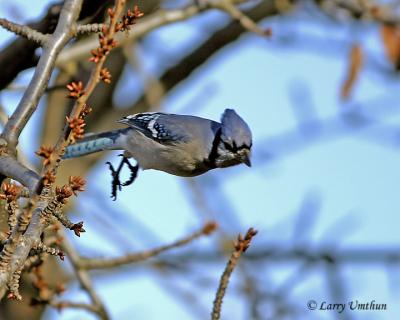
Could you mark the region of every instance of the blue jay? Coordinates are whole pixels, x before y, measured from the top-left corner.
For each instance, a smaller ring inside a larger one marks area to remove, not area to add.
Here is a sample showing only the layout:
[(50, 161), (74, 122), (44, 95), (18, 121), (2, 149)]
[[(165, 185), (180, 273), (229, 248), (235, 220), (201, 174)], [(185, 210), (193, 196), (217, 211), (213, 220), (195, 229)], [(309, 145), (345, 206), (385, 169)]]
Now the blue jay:
[[(118, 122), (126, 125), (129, 127), (101, 133), (88, 135), (76, 143), (67, 147), (64, 158), (73, 158), (104, 150), (124, 150), (124, 158), (123, 162), (128, 163), (126, 158), (133, 157), (142, 169), (153, 169), (163, 171), (177, 176), (188, 177), (197, 176), (215, 168), (222, 168), (237, 165), (243, 163), (251, 167), (250, 159), (252, 143), (252, 134), (246, 122), (232, 109), (226, 109), (221, 118), (221, 123), (195, 116), (171, 114), (158, 112), (150, 112), (131, 115), (122, 118)], [(122, 163), (116, 172), (109, 163), (115, 179), (124, 164)], [(128, 164), (132, 172), (132, 182), (137, 174), (137, 167), (135, 172), (134, 167)]]

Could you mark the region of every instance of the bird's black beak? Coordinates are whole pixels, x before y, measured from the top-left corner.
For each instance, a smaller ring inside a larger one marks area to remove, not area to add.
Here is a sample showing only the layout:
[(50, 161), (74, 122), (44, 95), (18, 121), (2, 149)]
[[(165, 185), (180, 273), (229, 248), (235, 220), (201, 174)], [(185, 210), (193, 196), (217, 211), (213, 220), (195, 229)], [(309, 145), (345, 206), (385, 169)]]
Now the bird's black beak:
[(127, 124), (128, 122), (128, 121), (125, 117), (123, 118), (122, 118), (116, 121), (118, 123)]
[(251, 161), (249, 155), (245, 155), (247, 156), (244, 156), (243, 161), (243, 163), (249, 167), (251, 167)]

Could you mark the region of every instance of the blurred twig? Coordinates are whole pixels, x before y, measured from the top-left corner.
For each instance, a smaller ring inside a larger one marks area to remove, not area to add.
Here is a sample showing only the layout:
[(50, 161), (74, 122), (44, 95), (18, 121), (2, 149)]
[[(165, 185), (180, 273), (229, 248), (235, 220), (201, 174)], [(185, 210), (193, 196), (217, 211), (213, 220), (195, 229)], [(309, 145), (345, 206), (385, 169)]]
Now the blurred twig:
[(240, 234), (235, 245), (235, 249), (232, 254), (220, 279), (219, 285), (213, 305), (213, 309), (211, 315), (212, 320), (216, 320), (220, 319), (222, 302), (232, 273), (237, 264), (240, 257), (242, 253), (246, 251), (250, 245), (252, 239), (257, 233), (257, 231), (251, 228), (247, 232), (243, 239)]
[(103, 319), (110, 319), (104, 305), (100, 298), (93, 287), (90, 277), (87, 271), (83, 270), (80, 265), (80, 258), (78, 254), (74, 248), (69, 242), (66, 238), (64, 232), (60, 229), (61, 234), (64, 239), (62, 243), (62, 248), (70, 260), (74, 270), (76, 276), (83, 289), (87, 292), (93, 304), (92, 309)]
[[(188, 19), (205, 10), (219, 7), (221, 1), (216, 1), (207, 6), (200, 7), (196, 5), (192, 5), (181, 9), (169, 10), (160, 10), (142, 19), (129, 34), (128, 36), (121, 35), (117, 37), (118, 42), (120, 46), (139, 38), (161, 26)], [(88, 57), (88, 52), (96, 47), (97, 43), (97, 39), (93, 37), (86, 40), (81, 41), (63, 52), (58, 58), (56, 65), (59, 66), (72, 61), (82, 60)], [(252, 14), (242, 13), (252, 22), (260, 20), (262, 13), (269, 12), (273, 14), (277, 12), (276, 5), (269, 1), (261, 3), (248, 11)], [(227, 34), (226, 37), (235, 37), (235, 34)], [(246, 29), (240, 26), (241, 32)], [(259, 8), (267, 9), (265, 11)], [(243, 3), (247, 1), (239, 1)], [(234, 16), (235, 19), (239, 17)]]
[(157, 248), (142, 252), (124, 255), (124, 256), (117, 258), (107, 258), (101, 259), (87, 258), (81, 257), (79, 260), (79, 268), (84, 269), (100, 269), (111, 268), (133, 263), (136, 263), (157, 255), (168, 250), (179, 247), (185, 245), (202, 236), (207, 235), (213, 232), (218, 226), (213, 222), (208, 222), (199, 230), (186, 237), (185, 237), (170, 244), (161, 246)]

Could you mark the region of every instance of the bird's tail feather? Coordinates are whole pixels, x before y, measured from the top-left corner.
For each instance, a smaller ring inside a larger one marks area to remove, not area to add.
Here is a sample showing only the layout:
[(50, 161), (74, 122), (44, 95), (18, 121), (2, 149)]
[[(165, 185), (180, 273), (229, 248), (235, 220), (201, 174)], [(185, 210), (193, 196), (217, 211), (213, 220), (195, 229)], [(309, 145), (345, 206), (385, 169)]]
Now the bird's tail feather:
[(117, 140), (126, 129), (126, 128), (101, 133), (97, 134), (92, 134), (85, 136), (82, 140), (78, 140), (76, 143), (69, 146), (66, 149), (63, 159), (74, 158), (101, 151), (106, 150), (120, 149), (120, 147), (117, 142)]

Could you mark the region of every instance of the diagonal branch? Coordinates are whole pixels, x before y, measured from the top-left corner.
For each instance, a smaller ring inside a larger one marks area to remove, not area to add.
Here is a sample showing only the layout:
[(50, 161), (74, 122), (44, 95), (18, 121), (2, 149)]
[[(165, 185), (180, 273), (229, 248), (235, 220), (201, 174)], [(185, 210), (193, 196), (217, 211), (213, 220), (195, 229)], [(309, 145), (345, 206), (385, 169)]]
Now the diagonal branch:
[(169, 250), (175, 248), (185, 245), (202, 236), (211, 234), (217, 227), (216, 222), (208, 222), (199, 230), (195, 232), (188, 236), (174, 242), (157, 248), (142, 252), (136, 253), (128, 254), (124, 256), (116, 258), (92, 259), (94, 258), (81, 258), (79, 261), (79, 267), (83, 269), (104, 269), (116, 267), (128, 264), (136, 263), (147, 259)]
[(90, 304), (63, 300), (53, 300), (49, 302), (49, 305), (61, 311), (67, 308), (80, 309), (88, 311), (94, 313), (98, 313), (98, 309), (94, 306)]
[(59, 21), (55, 31), (49, 38), (44, 47), (44, 49), (29, 85), (16, 109), (5, 126), (2, 135), (12, 148), (17, 145), (19, 136), (33, 113), (36, 109), (40, 99), (46, 88), (55, 64), (56, 58), (61, 50), (71, 38), (73, 34), (72, 30), (75, 28), (75, 23), (79, 14), (83, 0), (68, 0), (65, 3), (61, 12)]
[(216, 2), (213, 6), (213, 7), (221, 10), (226, 12), (228, 14), (234, 19), (238, 21), (242, 26), (242, 27), (251, 32), (253, 32), (262, 36), (270, 36), (271, 31), (268, 29), (264, 30), (259, 27), (250, 17), (245, 14), (235, 6), (232, 2), (233, 1), (225, 0), (220, 2)]
[(15, 23), (3, 18), (0, 18), (0, 26), (11, 32), (26, 38), (27, 39), (35, 42), (39, 44), (39, 45), (43, 45), (46, 43), (47, 37), (47, 36), (40, 32), (33, 29), (28, 26)]
[[(0, 89), (3, 89), (8, 86), (19, 73), (24, 70), (35, 66), (38, 61), (35, 51), (40, 45), (25, 38), (18, 37), (4, 48), (0, 52), (0, 70), (2, 70), (2, 75), (0, 79)], [(45, 15), (37, 21), (28, 24), (29, 27), (43, 34), (50, 34), (54, 32), (62, 6), (62, 1), (56, 1), (55, 3), (49, 6)], [(102, 17), (101, 13), (104, 11), (105, 6), (110, 5), (113, 0), (105, 0), (101, 1), (91, 0), (83, 0), (82, 9), (79, 16), (79, 20), (89, 20), (91, 21), (97, 17)]]
[(249, 247), (252, 239), (258, 232), (251, 227), (247, 232), (244, 238), (239, 234), (238, 239), (235, 245), (235, 250), (233, 251), (224, 271), (220, 279), (219, 285), (214, 302), (212, 311), (211, 316), (212, 320), (216, 320), (220, 319), (222, 302), (232, 273), (237, 264), (240, 257)]
[[(226, 37), (235, 39), (238, 33), (236, 30), (240, 29), (240, 34), (244, 31), (243, 27), (247, 30), (251, 30), (264, 36), (267, 34), (257, 27), (256, 22), (269, 15), (275, 14), (279, 12), (275, 1), (264, 1), (243, 13), (234, 7), (233, 4), (222, 6), (218, 0), (211, 5), (200, 7), (196, 5), (188, 6), (184, 8), (171, 10), (160, 10), (153, 14), (147, 16), (140, 20), (134, 29), (130, 31), (128, 35), (120, 35), (116, 38), (120, 47), (135, 40), (162, 26), (189, 19), (194, 16), (204, 11), (216, 8), (228, 12), (234, 18), (240, 22), (239, 26), (236, 20), (234, 23), (236, 36), (232, 36), (226, 33)], [(97, 46), (97, 37), (91, 37), (86, 40), (83, 40), (76, 44), (68, 48), (61, 53), (57, 60), (56, 65), (60, 66), (72, 61), (80, 61), (89, 57), (89, 52)], [(92, 26), (82, 27), (78, 28), (83, 31)], [(92, 28), (98, 28), (98, 25), (93, 25)], [(242, 2), (250, 2), (248, 1), (239, 1)]]
[(64, 240), (62, 244), (62, 248), (65, 252), (69, 258), (74, 269), (75, 274), (82, 288), (86, 291), (90, 298), (94, 306), (92, 311), (96, 313), (103, 319), (109, 319), (107, 312), (103, 303), (100, 298), (97, 294), (93, 287), (90, 277), (87, 271), (83, 270), (80, 266), (80, 258), (78, 254), (70, 243), (66, 239), (64, 234), (63, 236)]

